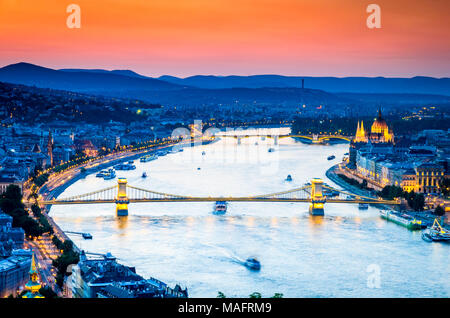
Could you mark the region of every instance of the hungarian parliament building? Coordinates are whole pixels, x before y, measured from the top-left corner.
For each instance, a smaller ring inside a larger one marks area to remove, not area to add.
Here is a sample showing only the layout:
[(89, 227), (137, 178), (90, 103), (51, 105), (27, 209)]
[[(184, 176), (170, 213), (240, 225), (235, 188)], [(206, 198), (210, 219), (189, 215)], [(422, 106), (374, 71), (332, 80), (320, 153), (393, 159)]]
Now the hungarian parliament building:
[[(366, 180), (368, 187), (378, 191), (388, 185), (400, 186), (404, 191), (435, 194), (441, 194), (440, 186), (443, 179), (449, 177), (448, 166), (448, 160), (445, 152), (440, 151), (436, 145), (436, 140), (449, 140), (448, 131), (425, 131), (416, 136), (404, 136), (394, 139), (394, 133), (388, 126), (387, 122), (383, 118), (380, 110), (369, 131), (365, 130), (363, 121), (358, 123), (355, 137), (350, 145), (348, 169), (353, 172), (351, 177), (361, 182)], [(430, 138), (439, 133), (439, 138)]]

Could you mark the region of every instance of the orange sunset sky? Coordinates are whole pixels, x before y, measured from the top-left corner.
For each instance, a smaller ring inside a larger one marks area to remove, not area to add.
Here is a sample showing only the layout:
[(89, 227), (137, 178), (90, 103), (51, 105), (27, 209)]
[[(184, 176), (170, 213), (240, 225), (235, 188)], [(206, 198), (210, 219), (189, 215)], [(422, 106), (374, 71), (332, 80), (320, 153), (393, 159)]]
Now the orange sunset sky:
[[(53, 68), (84, 68), (131, 69), (148, 76), (170, 75), (185, 76), (200, 74), (230, 75), (271, 74), (325, 76), (410, 76), (423, 75), (441, 77), (450, 77), (450, 0), (382, 0), (365, 1), (355, 0), (68, 0), (0, 0), (0, 66), (23, 61)], [(371, 2), (381, 6), (381, 29), (368, 29), (366, 8)], [(73, 2), (81, 7), (81, 29), (68, 29), (66, 7)]]

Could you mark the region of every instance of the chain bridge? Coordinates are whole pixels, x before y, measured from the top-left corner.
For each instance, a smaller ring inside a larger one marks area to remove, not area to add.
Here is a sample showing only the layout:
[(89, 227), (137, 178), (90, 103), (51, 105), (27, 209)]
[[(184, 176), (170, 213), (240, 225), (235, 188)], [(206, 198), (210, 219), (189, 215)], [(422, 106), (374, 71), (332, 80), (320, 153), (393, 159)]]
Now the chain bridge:
[(192, 196), (164, 193), (132, 186), (127, 184), (127, 179), (119, 177), (117, 185), (92, 192), (64, 198), (60, 198), (38, 202), (43, 205), (95, 204), (106, 203), (115, 203), (117, 216), (124, 216), (128, 215), (128, 204), (132, 203), (149, 202), (213, 202), (217, 201), (236, 202), (302, 202), (309, 203), (309, 210), (312, 215), (324, 215), (324, 207), (325, 203), (349, 203), (382, 204), (393, 205), (401, 203), (395, 200), (386, 200), (355, 195), (341, 190), (336, 189), (324, 183), (322, 179), (314, 178), (308, 183), (301, 187), (285, 191), (253, 196), (231, 197)]

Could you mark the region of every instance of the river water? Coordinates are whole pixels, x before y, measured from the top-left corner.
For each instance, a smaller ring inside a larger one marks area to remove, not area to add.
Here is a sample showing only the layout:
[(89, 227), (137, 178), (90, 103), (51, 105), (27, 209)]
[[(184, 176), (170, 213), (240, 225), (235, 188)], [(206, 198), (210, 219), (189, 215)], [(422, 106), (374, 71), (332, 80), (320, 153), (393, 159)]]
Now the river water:
[[(136, 267), (137, 273), (145, 277), (155, 277), (173, 286), (177, 283), (188, 288), (190, 297), (216, 297), (219, 290), (229, 297), (245, 297), (254, 292), (260, 292), (265, 298), (281, 292), (287, 297), (450, 297), (450, 244), (430, 243), (422, 241), (420, 232), (413, 232), (380, 218), (376, 207), (359, 211), (357, 205), (345, 204), (325, 204), (325, 217), (309, 216), (307, 203), (230, 203), (225, 216), (212, 215), (213, 203), (201, 203), (137, 203), (129, 205), (129, 217), (117, 218), (114, 204), (67, 206), (52, 206), (51, 215), (63, 230), (92, 233), (94, 240), (85, 240), (74, 235), (73, 240), (79, 247), (88, 251), (102, 253), (111, 252), (123, 264)], [(129, 185), (166, 193), (199, 196), (239, 196), (271, 193), (299, 187), (314, 177), (321, 177), (328, 183), (335, 186), (325, 175), (326, 170), (348, 151), (348, 145), (306, 145), (289, 138), (281, 139), (274, 152), (267, 151), (274, 141), (253, 137), (243, 140), (240, 146), (233, 138), (225, 138), (213, 144), (187, 148), (182, 152), (172, 153), (148, 163), (135, 162), (137, 169), (133, 171), (118, 171), (118, 177), (127, 177)], [(59, 197), (85, 193), (114, 185), (118, 180), (103, 180), (92, 174), (67, 188)], [(241, 264), (249, 256), (256, 256), (262, 264), (261, 272), (252, 272)], [(283, 181), (289, 173), (293, 177), (293, 182)], [(336, 160), (328, 161), (327, 157), (333, 153)], [(140, 177), (145, 170), (149, 178)]]

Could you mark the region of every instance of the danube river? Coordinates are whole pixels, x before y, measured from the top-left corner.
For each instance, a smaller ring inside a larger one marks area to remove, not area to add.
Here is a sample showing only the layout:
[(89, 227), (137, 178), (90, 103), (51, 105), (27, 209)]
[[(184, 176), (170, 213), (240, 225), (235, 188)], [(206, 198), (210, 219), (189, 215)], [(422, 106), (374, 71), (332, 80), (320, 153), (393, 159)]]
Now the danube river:
[[(219, 290), (229, 297), (245, 297), (254, 292), (260, 292), (265, 298), (281, 292), (287, 297), (450, 297), (450, 244), (430, 243), (422, 241), (420, 232), (412, 232), (395, 224), (386, 222), (379, 217), (377, 208), (371, 207), (367, 210), (358, 210), (358, 205), (342, 204), (325, 204), (325, 217), (310, 217), (306, 203), (240, 203), (230, 202), (225, 216), (214, 216), (212, 203), (142, 203), (130, 204), (128, 217), (115, 217), (115, 204), (68, 206), (53, 206), (50, 214), (63, 230), (92, 233), (94, 240), (85, 240), (73, 235), (74, 242), (81, 248), (90, 252), (102, 253), (111, 252), (123, 264), (136, 267), (137, 273), (145, 277), (155, 277), (173, 286), (177, 283), (188, 288), (190, 297), (216, 297)], [(118, 177), (126, 177), (130, 185), (165, 193), (199, 196), (239, 196), (271, 193), (299, 187), (314, 177), (320, 177), (333, 186), (325, 176), (326, 169), (341, 159), (348, 150), (347, 144), (325, 145), (309, 145), (282, 138), (273, 153), (267, 151), (273, 141), (254, 137), (243, 140), (241, 145), (237, 145), (235, 139), (227, 138), (212, 144), (188, 148), (182, 152), (172, 153), (147, 163), (135, 162), (137, 169), (132, 171), (118, 171)], [(68, 187), (59, 197), (85, 193), (114, 185), (118, 180), (106, 181), (92, 174)], [(253, 255), (261, 261), (261, 272), (252, 272), (242, 265), (242, 261)], [(283, 181), (289, 173), (293, 177), (293, 182)], [(336, 160), (328, 161), (327, 156), (334, 154)], [(149, 175), (142, 179), (143, 171)]]

